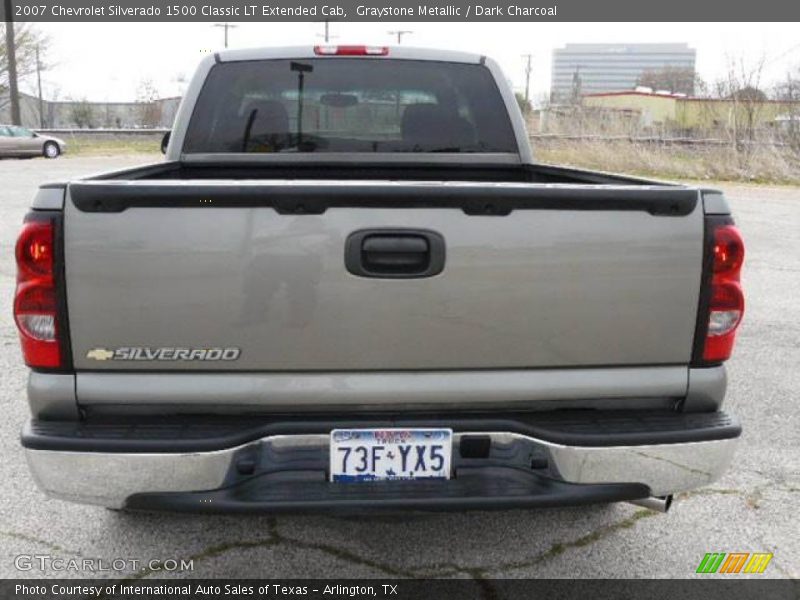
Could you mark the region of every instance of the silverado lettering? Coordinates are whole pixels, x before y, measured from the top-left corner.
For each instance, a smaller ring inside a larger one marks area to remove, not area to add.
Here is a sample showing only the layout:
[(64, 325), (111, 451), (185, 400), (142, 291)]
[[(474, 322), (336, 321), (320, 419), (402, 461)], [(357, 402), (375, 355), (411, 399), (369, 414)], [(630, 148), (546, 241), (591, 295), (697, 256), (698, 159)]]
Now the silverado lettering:
[(210, 348), (206, 349), (174, 348), (123, 347), (112, 350), (108, 350), (104, 348), (95, 348), (86, 353), (87, 358), (101, 361), (108, 360), (122, 361), (127, 360), (152, 360), (168, 361), (181, 360), (190, 361), (194, 360), (205, 361), (230, 361), (237, 360), (241, 352), (239, 348)]

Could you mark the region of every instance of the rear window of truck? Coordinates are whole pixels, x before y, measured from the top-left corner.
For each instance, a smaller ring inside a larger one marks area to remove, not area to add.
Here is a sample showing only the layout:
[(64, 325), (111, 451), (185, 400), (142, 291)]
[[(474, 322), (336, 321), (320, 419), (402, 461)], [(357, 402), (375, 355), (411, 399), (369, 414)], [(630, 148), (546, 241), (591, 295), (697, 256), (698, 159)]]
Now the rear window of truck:
[(322, 58), (297, 60), (267, 60), (216, 64), (210, 71), (197, 100), (187, 131), (183, 152), (190, 153), (360, 152), (453, 152), (516, 153), (517, 147), (507, 110), (490, 71), (483, 65), (410, 60), (351, 58)]

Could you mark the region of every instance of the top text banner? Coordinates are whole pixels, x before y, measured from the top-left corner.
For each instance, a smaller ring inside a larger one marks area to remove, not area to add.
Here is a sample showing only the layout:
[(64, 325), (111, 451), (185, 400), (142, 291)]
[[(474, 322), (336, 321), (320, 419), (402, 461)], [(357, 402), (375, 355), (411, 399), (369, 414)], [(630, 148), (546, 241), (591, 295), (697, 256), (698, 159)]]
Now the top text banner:
[(395, 0), (379, 3), (362, 0), (238, 0), (165, 1), (161, 0), (7, 0), (0, 3), (0, 12), (5, 20), (65, 22), (74, 21), (91, 22), (204, 21), (261, 22), (282, 21), (502, 21), (627, 22), (646, 21), (739, 22), (800, 21), (800, 2), (783, 0), (726, 0), (668, 0), (527, 0), (478, 3), (454, 0), (431, 0), (419, 1)]

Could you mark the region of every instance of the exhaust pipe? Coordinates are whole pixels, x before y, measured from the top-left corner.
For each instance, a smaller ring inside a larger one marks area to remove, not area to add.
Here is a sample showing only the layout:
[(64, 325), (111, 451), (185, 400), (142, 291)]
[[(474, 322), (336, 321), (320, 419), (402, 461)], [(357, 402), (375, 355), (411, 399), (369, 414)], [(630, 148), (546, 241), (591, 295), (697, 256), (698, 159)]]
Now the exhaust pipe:
[(666, 495), (668, 496), (653, 497), (649, 497), (641, 499), (629, 501), (630, 504), (641, 506), (657, 512), (667, 513), (671, 506), (673, 501), (673, 495)]

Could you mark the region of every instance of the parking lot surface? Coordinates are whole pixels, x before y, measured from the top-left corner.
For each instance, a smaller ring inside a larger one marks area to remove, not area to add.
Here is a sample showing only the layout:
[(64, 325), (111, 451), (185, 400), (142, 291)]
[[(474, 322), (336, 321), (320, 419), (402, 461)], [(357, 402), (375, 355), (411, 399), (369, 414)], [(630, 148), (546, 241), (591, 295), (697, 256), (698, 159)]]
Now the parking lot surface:
[[(30, 478), (17, 435), (28, 414), (25, 393), (27, 371), (20, 358), (11, 307), (15, 278), (13, 250), (17, 230), (38, 184), (131, 165), (159, 157), (65, 158), (57, 160), (0, 161), (0, 405), (4, 417), (0, 422), (0, 577), (150, 577), (167, 575), (146, 566), (152, 560), (191, 559), (194, 569), (168, 574), (172, 577), (452, 577), (485, 578), (519, 577), (690, 578), (706, 552), (772, 552), (775, 556), (762, 577), (800, 577), (800, 538), (797, 534), (800, 491), (800, 207), (800, 188), (723, 185), (747, 244), (747, 258), (743, 276), (748, 306), (733, 359), (729, 363), (729, 385), (725, 408), (741, 417), (745, 431), (731, 470), (715, 485), (680, 496), (666, 516), (627, 504), (564, 509), (334, 517), (310, 516), (212, 516), (120, 513), (44, 498)], [(120, 559), (141, 561), (120, 571), (57, 571), (52, 566), (19, 571), (14, 558), (36, 554), (59, 558)]]

